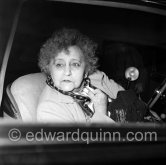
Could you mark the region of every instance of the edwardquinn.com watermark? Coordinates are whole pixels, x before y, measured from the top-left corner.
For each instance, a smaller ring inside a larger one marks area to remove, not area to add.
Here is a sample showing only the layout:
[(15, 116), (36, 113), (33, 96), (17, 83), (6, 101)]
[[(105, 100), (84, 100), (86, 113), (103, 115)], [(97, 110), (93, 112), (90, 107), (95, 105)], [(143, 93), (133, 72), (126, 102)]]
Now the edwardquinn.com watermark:
[(95, 131), (83, 131), (79, 129), (79, 128), (74, 131), (63, 131), (44, 131), (46, 130), (42, 128), (35, 132), (30, 131), (26, 132), (24, 130), (24, 136), (22, 133), (18, 128), (13, 128), (9, 130), (8, 135), (10, 141), (17, 142), (21, 140), (23, 138), (28, 142), (42, 142), (46, 141), (69, 142), (84, 142), (87, 144), (95, 142), (126, 142), (139, 141), (137, 142), (144, 141), (157, 141), (157, 132), (153, 131), (154, 132), (143, 132), (139, 131), (135, 132), (129, 131), (122, 135), (121, 132), (117, 131), (103, 131), (103, 129), (101, 127), (99, 130)]

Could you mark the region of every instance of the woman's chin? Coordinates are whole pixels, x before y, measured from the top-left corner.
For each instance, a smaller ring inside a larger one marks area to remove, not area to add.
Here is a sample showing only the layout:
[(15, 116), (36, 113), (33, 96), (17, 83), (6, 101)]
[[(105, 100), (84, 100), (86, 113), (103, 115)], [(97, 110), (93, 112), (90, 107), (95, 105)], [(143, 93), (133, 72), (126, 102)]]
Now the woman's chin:
[(62, 88), (62, 90), (67, 92), (72, 91), (74, 90), (74, 86), (62, 86), (61, 90)]

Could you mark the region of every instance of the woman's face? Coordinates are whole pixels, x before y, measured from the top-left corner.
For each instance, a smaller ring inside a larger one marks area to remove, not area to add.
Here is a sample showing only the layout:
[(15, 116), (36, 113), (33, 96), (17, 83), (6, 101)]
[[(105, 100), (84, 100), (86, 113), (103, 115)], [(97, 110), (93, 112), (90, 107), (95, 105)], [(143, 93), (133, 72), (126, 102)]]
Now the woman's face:
[(68, 51), (62, 50), (64, 51), (59, 52), (57, 56), (52, 60), (51, 61), (49, 67), (50, 73), (54, 82), (54, 85), (58, 88), (65, 91), (72, 91), (75, 89), (79, 88), (81, 84), (84, 77), (85, 69), (85, 62), (83, 54), (81, 50), (76, 46), (72, 46), (70, 47), (69, 47)]

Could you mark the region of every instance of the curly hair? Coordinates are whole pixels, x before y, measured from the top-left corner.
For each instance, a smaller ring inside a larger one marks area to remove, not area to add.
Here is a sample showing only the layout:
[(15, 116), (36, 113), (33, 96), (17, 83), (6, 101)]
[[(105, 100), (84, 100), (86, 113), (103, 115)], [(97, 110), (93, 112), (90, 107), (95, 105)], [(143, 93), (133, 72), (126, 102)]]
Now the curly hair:
[(38, 65), (42, 72), (43, 72), (47, 75), (49, 75), (49, 71), (48, 66), (51, 60), (57, 56), (59, 52), (64, 51), (62, 50), (68, 51), (68, 48), (71, 46), (77, 46), (83, 53), (85, 60), (86, 66), (86, 70), (88, 67), (88, 73), (91, 74), (95, 72), (98, 66), (97, 64), (98, 60), (98, 56), (97, 58), (95, 54), (97, 48), (97, 44), (85, 35), (84, 35), (77, 30), (75, 29), (68, 29), (64, 28), (61, 30), (55, 31), (51, 37), (43, 44), (40, 50), (38, 62)]

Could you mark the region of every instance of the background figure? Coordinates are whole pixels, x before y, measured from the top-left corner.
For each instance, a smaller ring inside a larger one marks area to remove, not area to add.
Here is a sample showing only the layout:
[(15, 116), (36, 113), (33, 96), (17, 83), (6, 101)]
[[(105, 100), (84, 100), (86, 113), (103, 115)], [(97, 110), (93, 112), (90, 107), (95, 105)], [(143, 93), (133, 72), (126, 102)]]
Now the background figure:
[(105, 56), (109, 58), (109, 61), (107, 58), (107, 60), (109, 63), (110, 70), (111, 72), (109, 76), (115, 80), (118, 83), (125, 88), (127, 87), (127, 80), (125, 77), (125, 72), (128, 67), (136, 67), (139, 71), (139, 78), (136, 80), (131, 82), (129, 88), (134, 90), (135, 91), (137, 95), (141, 96), (141, 97), (144, 101), (148, 101), (147, 100), (146, 92), (145, 92), (148, 80), (148, 76), (146, 68), (144, 66), (143, 60), (141, 55), (139, 53), (136, 48), (127, 44), (121, 43), (117, 43), (113, 44), (110, 44), (105, 47)]

